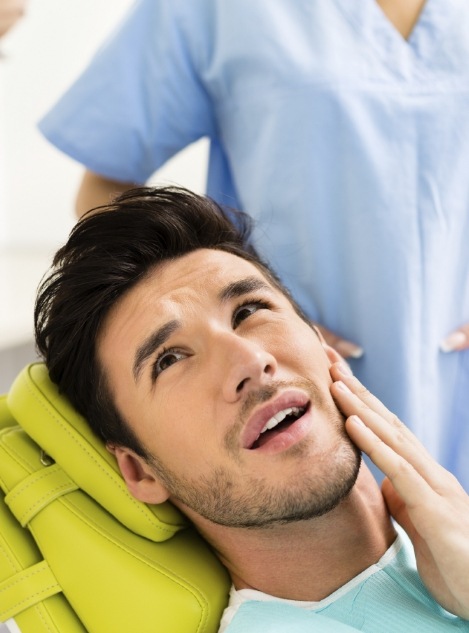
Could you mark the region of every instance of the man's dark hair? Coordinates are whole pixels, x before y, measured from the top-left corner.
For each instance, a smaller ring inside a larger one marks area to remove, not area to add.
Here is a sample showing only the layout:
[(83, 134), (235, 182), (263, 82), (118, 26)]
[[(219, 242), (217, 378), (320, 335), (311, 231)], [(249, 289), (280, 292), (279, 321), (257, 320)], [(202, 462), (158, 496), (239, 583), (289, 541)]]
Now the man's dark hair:
[[(146, 451), (118, 411), (113, 401), (105, 375), (96, 355), (97, 341), (103, 322), (112, 306), (128, 291), (164, 261), (175, 259), (198, 249), (215, 249), (228, 252), (251, 262), (278, 288), (292, 300), (268, 265), (262, 261), (250, 243), (251, 223), (247, 215), (240, 212), (225, 211), (212, 200), (178, 187), (149, 188), (143, 187), (127, 191), (110, 204), (90, 211), (73, 229), (67, 242), (55, 255), (52, 268), (40, 286), (35, 309), (35, 331), (37, 348), (45, 360), (51, 378), (88, 422), (95, 432), (112, 445), (126, 446), (146, 459)], [(292, 301), (294, 308), (305, 318), (296, 304)]]

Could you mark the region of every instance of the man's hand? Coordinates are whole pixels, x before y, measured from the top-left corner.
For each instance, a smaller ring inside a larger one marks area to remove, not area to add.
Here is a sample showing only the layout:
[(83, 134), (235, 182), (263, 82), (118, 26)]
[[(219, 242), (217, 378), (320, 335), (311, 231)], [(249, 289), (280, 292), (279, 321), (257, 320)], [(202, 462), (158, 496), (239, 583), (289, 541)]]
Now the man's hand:
[(382, 486), (382, 492), (391, 514), (407, 532), (414, 546), (420, 577), (434, 597), (446, 610), (469, 620), (469, 497), (454, 477), (434, 460), (410, 431), (376, 398), (370, 394), (351, 373), (344, 363), (334, 363), (331, 368), (331, 375), (334, 382), (330, 389), (338, 405), (347, 418), (345, 425), (347, 432), (356, 445), (370, 457), (386, 476)]
[(440, 344), (440, 349), (444, 352), (463, 351), (461, 350), (469, 349), (469, 324), (465, 324), (447, 336)]
[(0, 37), (6, 34), (9, 29), (24, 15), (26, 4), (26, 0), (0, 0)]

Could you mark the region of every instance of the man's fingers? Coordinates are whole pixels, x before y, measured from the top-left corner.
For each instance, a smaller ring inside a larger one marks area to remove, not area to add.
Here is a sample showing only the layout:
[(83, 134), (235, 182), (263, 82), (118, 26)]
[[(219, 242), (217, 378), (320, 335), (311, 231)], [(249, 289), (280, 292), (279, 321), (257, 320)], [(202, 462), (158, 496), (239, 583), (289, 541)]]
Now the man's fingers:
[[(408, 508), (424, 502), (430, 503), (435, 493), (425, 479), (429, 474), (426, 464), (418, 460), (417, 467), (423, 469), (423, 475), (405, 458), (374, 433), (357, 415), (353, 415), (346, 420), (346, 429), (350, 437), (359, 448), (368, 455), (373, 462), (387, 477), (398, 496), (391, 497), (390, 500), (398, 503), (398, 497)], [(397, 504), (393, 510), (398, 511)]]
[(413, 543), (422, 579), (441, 605), (456, 615), (467, 618), (469, 614), (467, 599), (469, 586), (467, 572), (469, 549), (467, 542), (469, 527), (467, 516), (469, 499), (462, 487), (452, 475), (434, 461), (409, 430), (376, 399), (347, 371), (341, 371), (341, 362), (331, 366), (331, 376), (336, 381), (331, 386), (331, 393), (338, 406), (347, 417), (345, 427), (351, 439), (387, 476), (382, 491), (390, 512), (407, 532)]
[(413, 540), (417, 533), (411, 519), (410, 519), (407, 506), (405, 502), (396, 490), (391, 482), (388, 478), (385, 478), (382, 484), (382, 493), (389, 511), (394, 518), (405, 530), (411, 539)]
[[(411, 467), (429, 483), (432, 488), (439, 489), (444, 485), (448, 474), (441, 466), (436, 463), (417, 439), (380, 401), (365, 390), (358, 380), (352, 377), (345, 378), (336, 382), (331, 386), (331, 392), (336, 402), (346, 417), (357, 415), (366, 426), (373, 436), (350, 434), (361, 450), (367, 453), (372, 460), (394, 483), (395, 469), (404, 469), (405, 462)], [(383, 446), (378, 446), (374, 441), (370, 443), (372, 437), (381, 442)], [(347, 430), (353, 430), (353, 426), (346, 426)], [(331, 373), (334, 378), (336, 374), (331, 368)]]
[(330, 371), (333, 380), (337, 381), (341, 381), (346, 384), (349, 389), (368, 407), (380, 415), (390, 423), (395, 426), (401, 424), (397, 417), (385, 407), (383, 403), (363, 386), (353, 375), (349, 367), (344, 363), (339, 362), (332, 365)]
[(389, 511), (394, 518), (404, 529), (412, 540), (415, 538), (416, 534), (415, 528), (409, 516), (406, 504), (402, 498), (398, 493), (389, 479), (385, 478), (382, 484), (382, 493)]
[[(348, 416), (356, 413), (361, 417), (366, 416), (369, 410), (378, 416), (363, 420), (367, 423), (371, 422), (373, 430), (388, 444), (394, 437), (396, 451), (399, 445), (403, 444), (425, 454), (427, 458), (431, 459), (426, 450), (411, 432), (399, 419), (396, 415), (387, 409), (383, 403), (363, 386), (358, 379), (353, 376), (347, 365), (339, 362), (332, 365), (330, 369), (332, 378), (340, 383), (345, 384), (356, 398), (344, 397), (348, 394), (343, 393), (339, 395), (338, 403), (344, 414)], [(373, 427), (374, 422), (379, 428)], [(333, 386), (333, 396), (336, 391)]]

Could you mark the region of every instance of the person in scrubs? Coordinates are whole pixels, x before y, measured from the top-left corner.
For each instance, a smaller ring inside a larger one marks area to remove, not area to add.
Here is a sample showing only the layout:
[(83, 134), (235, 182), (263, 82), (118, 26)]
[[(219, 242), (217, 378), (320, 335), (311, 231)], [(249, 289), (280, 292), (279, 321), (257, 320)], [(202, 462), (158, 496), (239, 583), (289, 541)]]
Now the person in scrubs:
[(138, 0), (115, 33), (106, 40), (86, 70), (39, 125), (51, 142), (87, 167), (76, 204), (80, 213), (136, 183), (145, 183), (172, 155), (203, 136), (211, 139), (207, 193), (222, 204), (247, 210), (256, 220), (255, 245), (272, 264), (310, 318), (322, 327), (327, 340), (343, 354), (360, 380), (409, 426), (431, 453), (469, 489), (469, 254), (469, 4), (463, 0), (310, 0), (292, 3), (288, 0)]

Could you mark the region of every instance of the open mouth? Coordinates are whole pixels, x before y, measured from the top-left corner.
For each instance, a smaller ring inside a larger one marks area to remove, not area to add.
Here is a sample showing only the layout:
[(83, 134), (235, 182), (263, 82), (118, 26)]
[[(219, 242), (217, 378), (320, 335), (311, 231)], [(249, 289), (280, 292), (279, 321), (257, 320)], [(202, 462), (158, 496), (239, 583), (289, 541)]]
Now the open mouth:
[(280, 411), (270, 418), (264, 426), (256, 440), (248, 447), (251, 451), (264, 445), (289, 428), (307, 412), (309, 408), (309, 404), (302, 407), (289, 407)]

